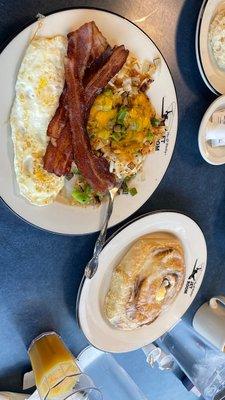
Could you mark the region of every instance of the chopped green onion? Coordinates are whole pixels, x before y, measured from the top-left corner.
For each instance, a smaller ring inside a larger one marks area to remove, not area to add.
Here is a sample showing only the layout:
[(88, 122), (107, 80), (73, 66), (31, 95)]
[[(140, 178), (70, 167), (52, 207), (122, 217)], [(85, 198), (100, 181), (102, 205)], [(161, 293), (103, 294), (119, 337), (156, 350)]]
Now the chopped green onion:
[(114, 132), (111, 134), (111, 138), (116, 141), (118, 142), (119, 141), (122, 139), (122, 133), (120, 132)]
[(152, 142), (154, 137), (153, 133), (149, 130), (147, 133), (147, 140), (151, 143)]
[(82, 204), (88, 204), (90, 200), (89, 196), (86, 193), (82, 192), (78, 189), (74, 189), (72, 192), (72, 196), (74, 200)]
[(140, 124), (136, 121), (134, 121), (130, 124), (129, 129), (133, 131), (138, 131), (140, 127)]
[(73, 197), (75, 201), (79, 202), (81, 204), (89, 204), (92, 198), (91, 194), (92, 190), (90, 186), (88, 185), (87, 184), (83, 190), (82, 189), (77, 187), (73, 189), (72, 193), (72, 197)]
[(75, 175), (80, 175), (80, 172), (76, 166), (75, 168), (73, 168), (71, 172)]
[(90, 185), (86, 184), (85, 189), (84, 187), (84, 192), (87, 194), (91, 194), (92, 193), (92, 189)]
[(127, 184), (126, 181), (127, 180), (124, 180), (121, 186), (122, 192), (124, 194), (128, 194), (129, 193), (129, 189)]
[(157, 127), (159, 126), (161, 121), (157, 118), (153, 117), (152, 119), (151, 117), (151, 122), (152, 126)]
[(132, 179), (133, 175), (129, 176), (128, 176), (123, 179), (125, 180), (123, 181), (128, 182)]
[(128, 111), (126, 107), (124, 106), (122, 106), (119, 110), (117, 117), (117, 122), (122, 125), (124, 124), (124, 122), (125, 118), (128, 113)]
[(104, 90), (104, 94), (108, 96), (112, 96), (113, 95), (113, 91), (109, 88), (108, 88)]
[(111, 138), (116, 141), (119, 141), (124, 137), (125, 133), (125, 128), (120, 125), (116, 124), (113, 129), (113, 132), (111, 134)]
[(137, 194), (137, 190), (134, 186), (133, 188), (129, 189), (129, 192), (131, 196), (135, 196)]

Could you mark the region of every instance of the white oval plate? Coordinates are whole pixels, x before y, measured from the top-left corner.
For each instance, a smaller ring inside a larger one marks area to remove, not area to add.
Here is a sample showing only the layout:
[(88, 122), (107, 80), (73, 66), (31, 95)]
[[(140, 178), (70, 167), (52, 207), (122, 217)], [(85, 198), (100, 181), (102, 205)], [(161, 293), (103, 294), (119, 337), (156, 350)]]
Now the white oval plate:
[(209, 88), (216, 94), (225, 94), (225, 72), (218, 67), (213, 59), (213, 57), (210, 53), (208, 42), (208, 37), (209, 27), (212, 20), (217, 12), (222, 9), (225, 9), (225, 1), (221, 0), (208, 0), (204, 8), (204, 11), (202, 15), (200, 30), (199, 35), (199, 52), (200, 62), (203, 72), (202, 77), (205, 76), (203, 79)]
[[(202, 232), (196, 223), (188, 217), (179, 213), (165, 211), (152, 214), (143, 217), (130, 224), (113, 236), (103, 250), (100, 256), (99, 267), (94, 277), (90, 280), (86, 279), (81, 293), (79, 311), (79, 319), (80, 325), (88, 341), (95, 347), (104, 351), (115, 352), (126, 352), (134, 350), (144, 346), (152, 342), (161, 336), (175, 324), (182, 316), (188, 308), (194, 299), (199, 289), (204, 276), (207, 258), (207, 252), (205, 240)], [(151, 325), (139, 328), (132, 331), (124, 331), (113, 328), (105, 319), (102, 311), (105, 297), (108, 291), (113, 269), (132, 244), (136, 240), (143, 235), (158, 231), (170, 232), (177, 236), (181, 241), (184, 248), (186, 269), (186, 276), (182, 289), (173, 303), (166, 312), (162, 313)]]
[[(161, 69), (150, 91), (151, 100), (157, 110), (161, 115), (162, 99), (165, 98), (165, 109), (174, 111), (169, 115), (169, 129), (164, 138), (158, 145), (158, 151), (147, 157), (144, 167), (144, 172), (138, 175), (134, 183), (139, 193), (134, 197), (123, 195), (117, 197), (112, 217), (110, 222), (110, 226), (117, 224), (131, 215), (150, 197), (159, 184), (169, 164), (173, 151), (176, 139), (178, 118), (177, 99), (174, 84), (168, 67), (158, 49), (148, 36), (132, 23), (122, 17), (103, 11), (91, 9), (75, 9), (56, 13), (46, 17), (43, 21), (43, 25), (38, 35), (49, 36), (60, 34), (66, 35), (69, 31), (76, 29), (87, 21), (94, 20), (111, 45), (116, 44), (123, 44), (141, 60), (146, 59), (152, 60), (157, 57), (161, 58)], [(29, 41), (37, 28), (37, 23), (34, 23), (13, 39), (0, 55), (0, 172), (0, 196), (11, 209), (25, 220), (37, 226), (50, 231), (65, 234), (80, 234), (89, 233), (99, 230), (103, 207), (89, 207), (85, 208), (69, 206), (56, 202), (51, 205), (43, 207), (34, 206), (19, 195), (13, 165), (13, 152), (9, 122), (9, 115), (14, 96), (14, 91), (17, 73), (25, 50)]]
[(214, 148), (209, 145), (206, 140), (206, 134), (207, 126), (212, 115), (216, 110), (225, 108), (225, 95), (221, 96), (214, 101), (207, 110), (204, 115), (199, 129), (198, 140), (199, 149), (202, 156), (207, 162), (213, 165), (220, 165), (225, 164), (225, 147), (223, 146)]
[(195, 41), (195, 49), (197, 62), (199, 70), (200, 73), (203, 80), (206, 85), (214, 94), (219, 95), (219, 94), (210, 84), (204, 72), (200, 55), (200, 51), (199, 46), (200, 48), (200, 42), (199, 38), (200, 34), (200, 30), (202, 19), (203, 14), (208, 0), (204, 0), (201, 7), (198, 17), (196, 28)]

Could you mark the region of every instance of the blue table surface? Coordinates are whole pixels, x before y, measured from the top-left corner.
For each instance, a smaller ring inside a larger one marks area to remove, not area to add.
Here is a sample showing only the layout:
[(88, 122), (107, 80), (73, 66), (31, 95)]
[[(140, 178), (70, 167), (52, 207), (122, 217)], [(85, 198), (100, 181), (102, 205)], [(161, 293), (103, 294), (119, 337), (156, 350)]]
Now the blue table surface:
[[(225, 266), (225, 233), (224, 180), (225, 166), (216, 167), (208, 165), (201, 157), (198, 148), (197, 138), (199, 125), (203, 114), (214, 98), (203, 82), (198, 70), (195, 56), (194, 43), (196, 23), (202, 0), (116, 0), (112, 1), (40, 0), (0, 0), (0, 44), (5, 45), (12, 36), (33, 21), (38, 12), (44, 15), (66, 7), (89, 6), (108, 9), (125, 16), (144, 29), (160, 48), (168, 62), (177, 88), (180, 112), (178, 137), (173, 157), (166, 174), (154, 194), (130, 219), (150, 211), (163, 209), (178, 210), (190, 216), (201, 226), (206, 238), (208, 249), (208, 262), (206, 275), (200, 291), (192, 305), (186, 314), (185, 319), (190, 322), (197, 308), (210, 297), (224, 292)], [(76, 292), (86, 263), (91, 255), (97, 234), (75, 237), (61, 236), (42, 231), (25, 223), (12, 213), (3, 202), (0, 202), (0, 390), (21, 390), (22, 374), (30, 368), (26, 350), (31, 340), (40, 333), (47, 330), (55, 330), (61, 335), (74, 354), (78, 354), (87, 344), (85, 337), (77, 327), (75, 319), (75, 308)], [(116, 356), (139, 385), (149, 399), (190, 399), (195, 397), (186, 391), (175, 376), (150, 369), (144, 362), (144, 354), (140, 351)], [(118, 228), (112, 228), (109, 233), (113, 232)]]

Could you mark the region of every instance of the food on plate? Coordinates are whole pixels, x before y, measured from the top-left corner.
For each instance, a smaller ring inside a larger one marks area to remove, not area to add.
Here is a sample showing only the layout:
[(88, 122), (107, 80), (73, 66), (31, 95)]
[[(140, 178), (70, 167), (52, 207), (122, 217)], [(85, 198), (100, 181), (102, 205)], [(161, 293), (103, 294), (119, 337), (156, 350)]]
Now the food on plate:
[[(165, 124), (164, 119), (158, 116), (146, 93), (146, 89), (152, 81), (152, 77), (157, 68), (158, 60), (153, 63), (146, 62), (141, 64), (134, 56), (130, 55), (122, 68), (116, 76), (110, 80), (108, 84), (102, 92), (97, 97), (91, 108), (87, 124), (87, 131), (90, 138), (91, 146), (95, 153), (104, 157), (109, 162), (110, 170), (119, 180), (123, 181), (121, 189), (121, 193), (128, 193), (133, 196), (137, 194), (137, 190), (132, 183), (132, 178), (142, 169), (145, 158), (149, 153), (154, 151), (156, 143), (165, 133)], [(75, 203), (78, 202), (85, 205), (101, 202), (102, 197), (101, 193), (94, 191), (92, 187), (88, 185), (77, 167), (72, 166), (72, 175), (75, 184), (72, 193)]]
[(182, 287), (185, 275), (185, 270), (184, 251), (181, 242), (174, 235), (164, 232), (156, 232), (144, 236), (138, 239), (131, 247), (114, 270), (104, 305), (104, 310), (107, 320), (116, 328), (123, 330), (132, 330), (151, 323), (174, 301)]
[[(157, 59), (152, 63), (146, 62), (140, 63), (135, 56), (130, 55), (122, 68), (116, 76), (110, 80), (108, 84), (102, 92), (97, 97), (90, 110), (87, 126), (87, 130), (90, 140), (92, 149), (99, 155), (104, 157), (109, 163), (110, 172), (114, 174), (117, 179), (123, 181), (121, 188), (121, 193), (128, 193), (133, 196), (137, 194), (137, 190), (132, 183), (132, 178), (142, 169), (144, 161), (147, 155), (154, 151), (157, 141), (162, 137), (165, 132), (165, 123), (164, 119), (157, 115), (155, 110), (146, 92), (152, 82), (152, 78), (157, 69), (159, 60)], [(75, 203), (78, 202), (86, 205), (101, 202), (102, 197), (101, 193), (95, 191), (85, 180), (77, 167), (72, 165), (72, 175), (74, 184), (72, 194)]]
[(17, 76), (16, 87), (16, 94), (10, 118), (14, 148), (14, 164), (16, 176), (19, 187), (20, 193), (32, 203), (36, 205), (46, 205), (52, 202), (63, 187), (64, 183), (64, 179), (49, 173), (43, 168), (43, 160), (48, 140), (46, 134), (47, 128), (55, 112), (58, 105), (58, 101), (64, 85), (64, 59), (66, 52), (66, 39), (62, 36), (56, 36), (52, 38), (34, 38), (29, 45), (27, 49)]
[(225, 11), (224, 9), (222, 10), (216, 14), (214, 18), (210, 24), (209, 31), (209, 45), (213, 56), (215, 61), (219, 68), (223, 69), (224, 71), (225, 67)]
[(129, 178), (137, 174), (143, 164), (143, 160), (147, 154), (154, 150), (155, 144), (165, 131), (164, 125), (161, 125), (161, 119), (157, 117), (155, 111), (146, 94), (139, 90), (135, 93), (110, 89), (108, 88), (97, 98), (91, 110), (88, 125), (88, 132), (90, 136), (92, 147), (97, 151), (101, 151), (106, 159), (110, 162), (110, 168), (119, 179)]
[[(125, 62), (129, 52), (122, 46), (117, 46), (109, 51), (107, 42), (93, 22), (90, 22), (83, 25), (76, 31), (68, 35), (68, 45), (67, 56), (65, 66), (65, 93), (55, 117), (58, 124), (58, 118), (61, 114), (65, 126), (69, 127), (69, 136), (71, 143), (70, 147), (74, 161), (77, 167), (87, 183), (97, 192), (104, 194), (107, 190), (115, 185), (115, 176), (109, 170), (109, 162), (101, 155), (97, 155), (92, 150), (86, 128), (86, 123), (89, 111), (96, 97), (102, 90), (109, 81), (121, 68)], [(63, 175), (68, 171), (63, 168), (60, 172), (57, 161), (58, 159), (57, 153), (61, 154), (60, 140), (65, 128), (61, 130), (62, 123), (59, 128), (58, 138), (55, 143), (49, 143), (44, 160), (44, 166), (49, 172), (58, 173), (58, 175)], [(60, 107), (66, 108), (66, 113), (60, 112)], [(94, 56), (101, 57), (101, 61), (97, 61)], [(89, 76), (85, 78), (86, 69)], [(95, 38), (96, 34), (99, 39), (98, 42)], [(96, 65), (92, 69), (92, 63)], [(107, 57), (104, 55), (107, 51)]]
[(68, 204), (92, 205), (101, 202), (107, 192), (119, 182), (123, 182), (120, 192), (136, 195), (138, 190), (132, 185), (132, 178), (141, 170), (147, 154), (154, 151), (156, 142), (165, 132), (165, 118), (157, 115), (147, 93), (159, 63), (158, 59), (152, 62), (141, 62), (122, 45), (111, 47), (93, 21), (85, 24), (75, 31), (68, 33), (67, 38), (60, 36), (50, 38), (36, 37), (29, 44), (17, 78), (15, 99), (11, 114), (12, 137), (15, 151), (14, 164), (21, 194), (35, 205), (47, 205), (55, 200), (64, 201)]

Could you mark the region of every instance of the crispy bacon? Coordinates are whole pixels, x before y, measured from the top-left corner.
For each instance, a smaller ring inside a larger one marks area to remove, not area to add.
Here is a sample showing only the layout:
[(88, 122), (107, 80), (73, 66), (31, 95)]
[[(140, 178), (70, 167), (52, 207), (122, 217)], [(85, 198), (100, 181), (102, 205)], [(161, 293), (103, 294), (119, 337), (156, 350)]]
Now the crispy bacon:
[(117, 74), (124, 64), (125, 63), (129, 53), (123, 45), (114, 48), (111, 55), (107, 61), (93, 76), (85, 88), (85, 93), (86, 107), (89, 111), (96, 97), (113, 77)]
[(109, 45), (104, 52), (89, 65), (88, 66), (85, 72), (85, 74), (83, 78), (83, 86), (86, 87), (89, 82), (93, 77), (96, 72), (101, 68), (102, 68), (111, 55), (113, 50)]
[(62, 131), (66, 124), (68, 118), (68, 114), (66, 108), (66, 85), (65, 85), (62, 93), (59, 100), (59, 104), (54, 116), (48, 126), (47, 133), (47, 134), (50, 138), (57, 139), (59, 138)]
[[(68, 45), (67, 56), (72, 59), (76, 53), (76, 63), (78, 74), (79, 80), (82, 81), (83, 77), (89, 61), (91, 55), (92, 43), (92, 22), (83, 25), (77, 30), (68, 34)], [(79, 46), (77, 45), (79, 42)]]
[[(108, 47), (110, 48), (105, 38), (99, 30), (93, 21), (81, 26), (78, 30), (71, 32), (67, 35), (68, 39), (68, 50), (67, 54), (69, 58), (76, 54), (79, 74), (79, 79), (82, 80), (84, 76), (85, 72), (87, 68), (91, 67), (92, 63), (95, 64), (96, 60), (101, 60), (101, 57)], [(79, 46), (76, 45), (79, 43)]]
[(47, 147), (46, 152), (43, 159), (44, 163), (44, 168), (49, 172), (53, 173), (58, 176), (62, 176), (62, 170), (64, 175), (69, 173), (71, 169), (71, 165), (73, 160), (73, 153), (71, 132), (68, 120), (66, 124), (62, 130), (58, 139), (57, 140), (57, 146), (54, 146), (51, 141), (49, 143)]
[(81, 173), (90, 185), (97, 191), (102, 193), (106, 192), (109, 188), (115, 185), (115, 176), (109, 172), (109, 165), (107, 161), (104, 157), (97, 157), (92, 151), (88, 135), (86, 131), (86, 123), (89, 111), (96, 97), (114, 75), (119, 71), (126, 60), (128, 52), (123, 46), (116, 47), (112, 50), (106, 40), (96, 26), (94, 22), (90, 22), (80, 27), (77, 31), (68, 34), (68, 45), (67, 58), (65, 68), (66, 81), (63, 93), (60, 98), (58, 108), (48, 128), (48, 136), (51, 138), (44, 157), (44, 168), (48, 171), (60, 176), (67, 174), (70, 170), (73, 159)]
[(106, 159), (102, 157), (98, 157), (92, 153), (89, 139), (85, 127), (84, 109), (83, 105), (84, 99), (84, 90), (80, 81), (76, 73), (76, 63), (74, 59), (69, 59), (68, 57), (65, 68), (68, 100), (68, 110), (72, 136), (72, 140), (74, 155), (74, 159), (78, 168), (89, 184), (97, 191), (103, 193), (107, 191), (107, 189), (115, 185), (115, 176), (109, 172), (109, 165)]
[(102, 34), (94, 22), (93, 21), (91, 22), (92, 26), (92, 44), (91, 55), (93, 60), (94, 60), (100, 57), (102, 53), (106, 50), (109, 45), (106, 39)]

